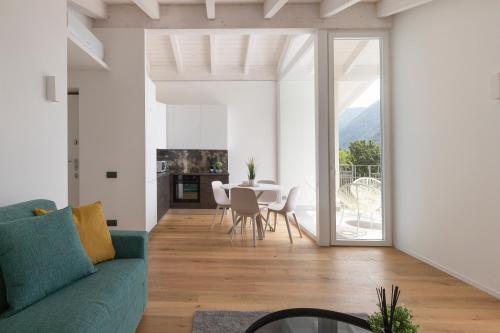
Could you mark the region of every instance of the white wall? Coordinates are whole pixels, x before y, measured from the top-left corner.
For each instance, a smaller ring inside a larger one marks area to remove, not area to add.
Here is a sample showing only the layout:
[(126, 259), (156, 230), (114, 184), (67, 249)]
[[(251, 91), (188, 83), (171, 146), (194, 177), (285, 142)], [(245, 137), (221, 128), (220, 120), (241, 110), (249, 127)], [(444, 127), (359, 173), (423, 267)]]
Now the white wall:
[(267, 81), (198, 81), (180, 82), (158, 81), (157, 86), (157, 100), (166, 104), (223, 104), (228, 105), (228, 118), (229, 170), (231, 182), (239, 182), (247, 178), (245, 162), (251, 157), (255, 157), (257, 164), (257, 179), (276, 179), (276, 91), (275, 82)]
[[(69, 87), (79, 89), (80, 105), (80, 204), (85, 204), (102, 200), (107, 219), (118, 219), (117, 229), (132, 230), (146, 230), (146, 214), (145, 125), (145, 64), (144, 33), (143, 29), (94, 29), (93, 31), (106, 47), (106, 59), (111, 71), (70, 71), (69, 76)], [(118, 179), (107, 179), (105, 175), (106, 171), (118, 171)]]
[[(66, 0), (17, 0), (0, 2), (0, 103), (0, 206), (31, 199), (44, 198), (54, 200), (59, 207), (67, 206), (67, 100), (66, 95), (67, 85)], [(56, 103), (45, 100), (44, 75), (55, 75), (60, 100)]]
[(150, 231), (157, 223), (157, 171), (156, 167), (157, 155), (157, 149), (166, 149), (166, 139), (167, 135), (166, 128), (166, 105), (156, 102), (156, 88), (154, 83), (146, 73), (145, 78), (145, 142), (146, 147), (145, 154), (145, 161), (146, 167), (145, 171), (146, 187), (146, 195), (145, 199), (146, 211), (146, 231)]
[(301, 188), (298, 204), (302, 206), (316, 207), (316, 188), (315, 121), (315, 86), (314, 81), (282, 81), (280, 84), (280, 94), (279, 99), (280, 110), (279, 114), (280, 128), (280, 146), (279, 150), (280, 158), (279, 168), (280, 168), (279, 180), (283, 187), (285, 194), (294, 186), (300, 186)]
[(393, 88), (394, 202), (395, 246), (457, 276), (500, 298), (500, 211), (498, 207), (500, 195), (500, 157), (498, 145), (500, 141), (500, 103), (490, 99), (489, 83), (491, 74), (500, 72), (500, 1), (494, 0), (472, 1), (463, 0), (441, 0), (397, 16), (394, 22), (393, 41)]

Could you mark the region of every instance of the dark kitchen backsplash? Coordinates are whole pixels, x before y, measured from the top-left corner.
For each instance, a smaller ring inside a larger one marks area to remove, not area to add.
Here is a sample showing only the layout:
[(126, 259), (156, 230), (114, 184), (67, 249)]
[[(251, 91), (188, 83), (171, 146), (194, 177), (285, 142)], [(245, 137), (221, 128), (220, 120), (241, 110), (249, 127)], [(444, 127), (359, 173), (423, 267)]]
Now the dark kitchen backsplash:
[(224, 171), (228, 170), (228, 150), (195, 150), (159, 149), (157, 152), (157, 161), (163, 160), (167, 161), (168, 170), (178, 172), (208, 172), (218, 160), (222, 162)]

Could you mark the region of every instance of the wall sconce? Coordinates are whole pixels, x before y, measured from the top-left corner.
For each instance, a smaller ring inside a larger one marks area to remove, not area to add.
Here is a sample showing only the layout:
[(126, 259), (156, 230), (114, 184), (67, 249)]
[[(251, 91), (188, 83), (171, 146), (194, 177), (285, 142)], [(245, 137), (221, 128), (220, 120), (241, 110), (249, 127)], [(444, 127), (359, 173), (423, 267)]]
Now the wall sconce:
[(493, 75), (491, 79), (491, 98), (496, 100), (500, 100), (500, 73), (496, 73), (498, 74)]
[(59, 102), (59, 99), (58, 92), (56, 88), (56, 77), (54, 76), (45, 76), (45, 85), (46, 99), (51, 102)]

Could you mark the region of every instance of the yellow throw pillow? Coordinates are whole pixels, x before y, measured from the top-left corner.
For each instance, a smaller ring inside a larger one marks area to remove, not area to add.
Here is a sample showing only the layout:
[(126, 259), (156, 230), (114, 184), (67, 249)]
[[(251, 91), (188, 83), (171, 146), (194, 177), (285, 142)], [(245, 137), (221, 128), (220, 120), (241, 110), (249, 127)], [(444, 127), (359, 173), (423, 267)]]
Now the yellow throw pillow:
[[(73, 215), (73, 219), (79, 233), (80, 239), (84, 248), (94, 264), (109, 260), (114, 259), (116, 254), (112, 242), (111, 236), (108, 228), (106, 222), (103, 209), (101, 202), (96, 202), (96, 203), (72, 209)], [(36, 208), (32, 211), (36, 215), (44, 215), (50, 213), (50, 210)]]
[(89, 256), (94, 264), (105, 261), (110, 260), (115, 258), (115, 250), (112, 243), (111, 235), (107, 226), (102, 205), (100, 201), (95, 203), (77, 208), (73, 208), (73, 212), (74, 222), (78, 230), (80, 237), (82, 243)]

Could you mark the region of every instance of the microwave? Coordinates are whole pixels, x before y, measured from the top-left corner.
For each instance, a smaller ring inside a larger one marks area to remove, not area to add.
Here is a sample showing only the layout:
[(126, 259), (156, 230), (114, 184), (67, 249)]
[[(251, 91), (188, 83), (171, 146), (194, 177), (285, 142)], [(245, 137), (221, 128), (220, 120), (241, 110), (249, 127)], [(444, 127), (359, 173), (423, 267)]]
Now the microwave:
[(157, 161), (157, 173), (159, 173), (166, 172), (167, 170), (167, 162), (165, 161)]

